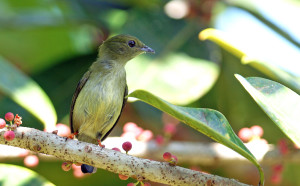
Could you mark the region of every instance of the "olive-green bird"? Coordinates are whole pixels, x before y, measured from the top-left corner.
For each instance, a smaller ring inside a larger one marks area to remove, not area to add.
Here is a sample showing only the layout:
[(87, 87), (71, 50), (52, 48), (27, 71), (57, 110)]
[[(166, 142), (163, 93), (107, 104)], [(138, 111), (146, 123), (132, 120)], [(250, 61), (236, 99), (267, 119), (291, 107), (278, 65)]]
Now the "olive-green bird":
[[(102, 142), (112, 130), (120, 118), (121, 113), (127, 99), (126, 98), (128, 92), (127, 88), (125, 66), (128, 61), (140, 54), (147, 52), (154, 53), (154, 50), (144, 44), (138, 39), (135, 37), (127, 35), (117, 35), (103, 42), (99, 49), (98, 59), (92, 64), (87, 72), (82, 77), (78, 84), (72, 100), (70, 114), (70, 123), (72, 133), (76, 135), (78, 140), (95, 144), (99, 143), (100, 147)], [(83, 164), (81, 167), (82, 172), (89, 173), (95, 172), (94, 167)]]

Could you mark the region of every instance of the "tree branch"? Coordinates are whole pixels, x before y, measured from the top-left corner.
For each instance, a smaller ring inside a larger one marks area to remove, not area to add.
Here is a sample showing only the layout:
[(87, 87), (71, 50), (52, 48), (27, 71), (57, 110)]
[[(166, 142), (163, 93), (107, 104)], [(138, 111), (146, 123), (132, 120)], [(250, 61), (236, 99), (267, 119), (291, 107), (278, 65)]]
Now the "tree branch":
[(11, 141), (6, 141), (3, 136), (5, 131), (0, 130), (0, 144), (3, 144), (27, 149), (36, 152), (52, 155), (63, 160), (68, 161), (88, 164), (90, 165), (116, 173), (129, 176), (138, 179), (144, 179), (156, 182), (173, 185), (230, 185), (245, 186), (246, 184), (241, 183), (233, 179), (224, 178), (217, 176), (199, 172), (177, 166), (171, 166), (166, 162), (159, 162), (151, 160), (139, 158), (115, 151), (84, 142), (73, 140), (58, 136), (54, 134), (45, 132), (30, 128), (22, 127), (18, 127), (15, 131), (15, 139)]

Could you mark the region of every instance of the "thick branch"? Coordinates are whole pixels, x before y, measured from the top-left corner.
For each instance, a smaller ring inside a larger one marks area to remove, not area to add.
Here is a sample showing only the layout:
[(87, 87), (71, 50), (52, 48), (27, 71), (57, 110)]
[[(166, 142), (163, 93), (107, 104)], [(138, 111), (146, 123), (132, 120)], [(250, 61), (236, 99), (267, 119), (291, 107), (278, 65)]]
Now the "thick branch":
[(19, 127), (14, 131), (16, 136), (14, 140), (10, 141), (5, 141), (3, 137), (4, 131), (0, 131), (0, 144), (10, 145), (27, 149), (37, 152), (55, 156), (66, 161), (76, 162), (88, 164), (103, 169), (116, 173), (129, 176), (134, 178), (143, 179), (166, 184), (175, 185), (244, 185), (246, 184), (240, 183), (233, 179), (223, 178), (218, 176), (207, 174), (176, 166), (171, 166), (165, 162), (159, 162), (135, 157), (122, 153), (87, 143), (60, 137), (54, 134), (43, 132), (35, 129), (23, 127)]

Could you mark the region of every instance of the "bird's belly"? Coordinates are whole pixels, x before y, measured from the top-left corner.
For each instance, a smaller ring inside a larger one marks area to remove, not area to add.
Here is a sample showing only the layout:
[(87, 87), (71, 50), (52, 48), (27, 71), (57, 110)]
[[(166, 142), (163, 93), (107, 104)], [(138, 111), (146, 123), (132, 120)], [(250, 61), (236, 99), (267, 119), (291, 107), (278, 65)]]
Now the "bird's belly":
[(95, 139), (99, 136), (96, 135), (102, 134), (103, 136), (112, 128), (120, 114), (122, 107), (124, 95), (125, 85), (123, 89), (123, 87), (113, 86), (113, 84), (105, 85), (100, 83), (95, 85), (90, 84), (86, 84), (79, 94), (77, 99), (75, 105), (73, 113), (74, 124), (78, 126), (79, 135), (81, 133)]

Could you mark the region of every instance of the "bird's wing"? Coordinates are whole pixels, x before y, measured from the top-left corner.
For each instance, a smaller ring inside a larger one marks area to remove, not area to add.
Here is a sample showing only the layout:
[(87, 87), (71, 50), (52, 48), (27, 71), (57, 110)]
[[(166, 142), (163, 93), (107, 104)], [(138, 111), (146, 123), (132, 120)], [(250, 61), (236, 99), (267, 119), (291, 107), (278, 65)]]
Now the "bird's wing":
[(122, 113), (124, 107), (127, 101), (128, 90), (127, 83), (124, 91), (124, 93), (123, 102), (121, 110), (118, 117), (116, 121), (112, 127), (101, 139), (101, 141), (104, 141), (105, 139), (111, 132), (118, 122)]
[(71, 131), (72, 133), (77, 132), (77, 129), (74, 129), (73, 122), (73, 112), (77, 97), (89, 78), (91, 73), (91, 71), (87, 71), (84, 75), (79, 82), (77, 86), (74, 94), (72, 100), (70, 110), (70, 123)]

